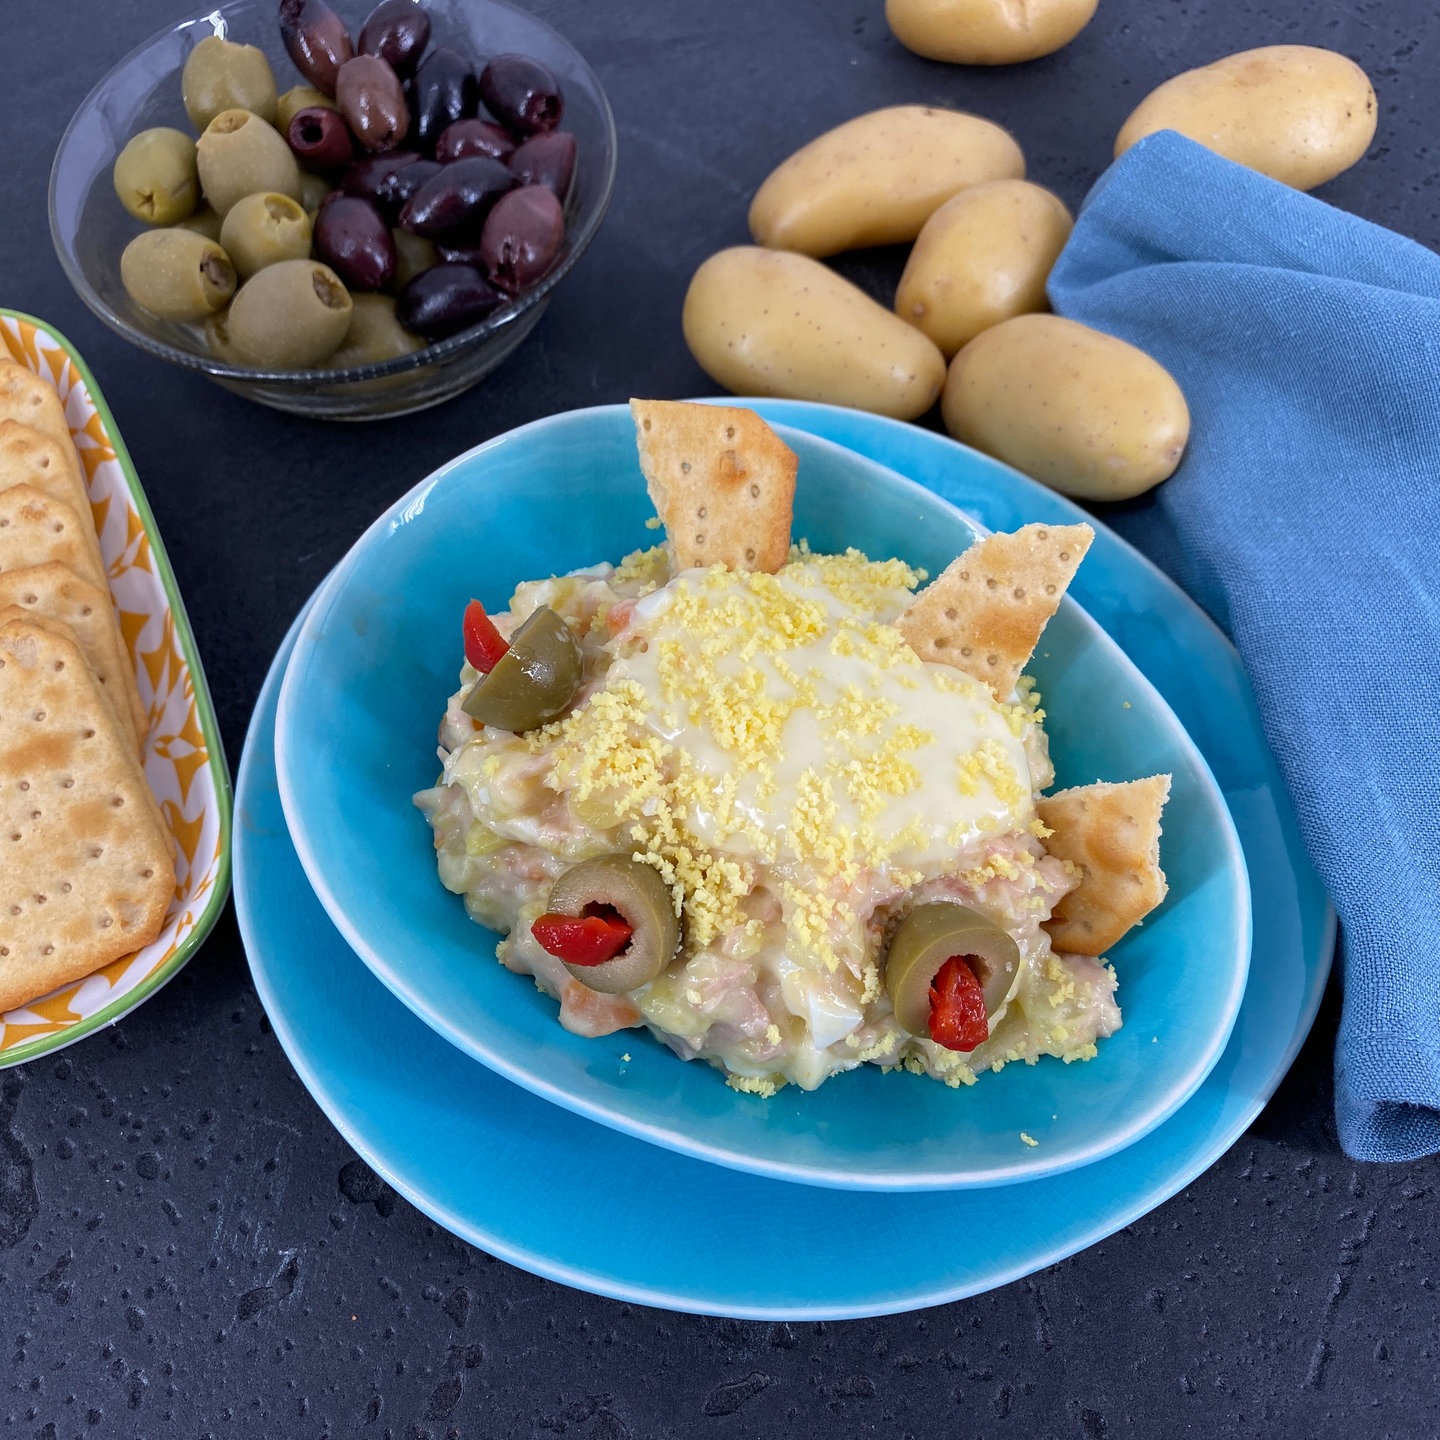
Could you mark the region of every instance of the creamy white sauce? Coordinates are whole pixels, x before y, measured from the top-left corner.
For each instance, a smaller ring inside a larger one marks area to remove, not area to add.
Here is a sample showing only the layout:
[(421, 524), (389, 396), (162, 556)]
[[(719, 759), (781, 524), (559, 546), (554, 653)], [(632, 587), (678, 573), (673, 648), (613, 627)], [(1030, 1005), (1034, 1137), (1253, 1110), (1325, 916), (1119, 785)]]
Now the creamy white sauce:
[[(701, 843), (737, 857), (757, 858), (756, 831), (778, 843), (777, 864), (814, 859), (807, 844), (798, 844), (791, 822), (802, 800), (802, 786), (828, 785), (836, 826), (859, 832), (863, 822), (852, 765), (873, 776), (887, 751), (915, 769), (915, 783), (903, 794), (888, 794), (868, 825), (884, 842), (904, 841), (887, 857), (892, 864), (929, 870), (979, 838), (1012, 830), (1030, 818), (1032, 779), (1024, 745), (984, 685), (955, 669), (927, 664), (905, 648), (883, 669), (861, 654), (832, 654), (832, 640), (846, 624), (891, 620), (911, 596), (898, 589), (891, 603), (860, 613), (825, 587), (811, 567), (791, 566), (773, 578), (783, 589), (823, 604), (827, 617), (821, 635), (776, 652), (762, 647), (751, 657), (741, 653), (746, 637), (738, 634), (725, 652), (708, 657), (718, 683), (742, 701), (758, 688), (772, 702), (798, 701), (782, 722), (780, 743), (767, 753), (723, 744), (698, 706), (665, 686), (661, 666), (667, 645), (693, 648), (700, 642), (675, 617), (675, 584), (697, 581), (686, 575), (637, 604), (633, 631), (645, 645), (612, 663), (606, 683), (634, 680), (647, 696), (645, 725), (673, 745), (695, 772), (709, 781), (714, 800), (694, 804), (687, 823)], [(874, 734), (859, 734), (835, 718), (847, 695), (864, 697), (889, 711)], [(977, 751), (997, 773), (1013, 776), (1014, 791), (1002, 798), (991, 776), (974, 774)]]

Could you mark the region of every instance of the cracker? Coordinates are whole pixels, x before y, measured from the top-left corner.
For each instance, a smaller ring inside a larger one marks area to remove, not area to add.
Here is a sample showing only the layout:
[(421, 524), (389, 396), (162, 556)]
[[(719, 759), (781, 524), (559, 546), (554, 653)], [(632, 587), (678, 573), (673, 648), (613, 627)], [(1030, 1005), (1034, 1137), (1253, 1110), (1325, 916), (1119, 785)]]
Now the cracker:
[(65, 565), (78, 575), (103, 589), (108, 588), (106, 577), (96, 561), (86, 537), (94, 528), (68, 504), (54, 499), (27, 483), (0, 491), (0, 573), (29, 566), (57, 562)]
[(787, 562), (798, 458), (759, 416), (749, 410), (681, 402), (631, 400), (640, 460), (650, 497), (666, 528), (674, 570), (724, 563), (734, 570), (776, 572)]
[[(83, 519), (92, 515), (89, 497), (83, 478), (78, 456), (68, 440), (63, 445), (31, 427), (13, 419), (0, 420), (0, 492), (18, 484), (27, 484), (68, 505)], [(85, 528), (97, 567), (103, 573), (105, 568), (97, 534), (92, 523)]]
[(81, 649), (104, 688), (123, 697), (115, 708), (133, 729), (139, 745), (143, 747), (148, 735), (149, 717), (139, 695), (133, 664), (124, 646), (109, 592), (80, 577), (63, 564), (54, 562), (0, 572), (0, 608), (17, 605), (35, 613), (63, 620), (75, 633)]
[(0, 420), (12, 419), (28, 425), (60, 446), (73, 448), (72, 438), (59, 395), (52, 385), (13, 358), (0, 359)]
[(127, 730), (134, 734), (138, 750), (143, 748), (148, 733), (148, 717), (139, 696), (133, 668), (125, 652), (108, 593), (74, 575), (66, 566), (54, 563), (0, 573), (0, 620), (27, 617), (61, 622), (71, 630), (80, 649)]
[(1066, 790), (1036, 800), (1039, 819), (1053, 832), (1044, 843), (1050, 853), (1072, 864), (1079, 872), (1079, 885), (1058, 903), (1045, 926), (1056, 949), (1098, 957), (1164, 900), (1168, 887), (1159, 859), (1160, 819), (1172, 784), (1169, 774), (1123, 783), (1098, 783)]
[(1094, 537), (1093, 529), (1084, 523), (1064, 526), (1029, 524), (1012, 533), (996, 533), (976, 541), (913, 600), (895, 624), (921, 659), (957, 668), (988, 685), (999, 700), (1009, 697)]
[(132, 748), (75, 643), (25, 620), (0, 625), (0, 954), (0, 1010), (9, 1009), (151, 943), (161, 932), (176, 882), (172, 850)]

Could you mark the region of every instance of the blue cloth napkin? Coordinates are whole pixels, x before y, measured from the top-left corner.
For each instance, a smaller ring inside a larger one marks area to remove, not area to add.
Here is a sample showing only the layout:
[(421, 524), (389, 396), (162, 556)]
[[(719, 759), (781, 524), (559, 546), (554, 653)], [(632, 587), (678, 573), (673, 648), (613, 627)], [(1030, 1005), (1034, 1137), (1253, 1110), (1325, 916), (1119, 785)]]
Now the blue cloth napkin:
[(1054, 310), (1130, 342), (1157, 358), (1178, 379), (1192, 411), (1192, 439), (1179, 471), (1150, 495), (1103, 516), (1172, 574), (1233, 638), (1254, 686), (1268, 738), (1289, 786), (1305, 843), (1341, 917), (1344, 1006), (1336, 1051), (1336, 1109), (1341, 1145), (1358, 1160), (1402, 1160), (1440, 1151), (1440, 257), (1408, 239), (1325, 205), (1168, 132), (1142, 141), (1098, 182), (1050, 279)]

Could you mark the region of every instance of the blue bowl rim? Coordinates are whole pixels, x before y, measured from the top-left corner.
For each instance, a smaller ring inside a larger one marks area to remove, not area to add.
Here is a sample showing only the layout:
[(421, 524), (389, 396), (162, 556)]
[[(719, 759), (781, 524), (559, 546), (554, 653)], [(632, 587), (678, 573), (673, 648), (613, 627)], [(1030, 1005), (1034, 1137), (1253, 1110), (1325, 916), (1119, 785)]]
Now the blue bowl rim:
[[(314, 892), (346, 943), (388, 989), (442, 1037), (508, 1080), (567, 1109), (615, 1129), (685, 1155), (761, 1176), (833, 1188), (899, 1191), (1000, 1186), (1065, 1172), (1104, 1158), (1134, 1143), (1169, 1118), (1194, 1094), (1222, 1055), (1236, 1021), (1248, 978), (1253, 932), (1249, 878), (1241, 843), (1225, 798), (1204, 755), (1156, 688), (1097, 621), (1068, 595), (1063, 603), (1134, 678), (1158, 713), (1165, 717), (1179, 747), (1185, 751), (1218, 820), (1225, 850), (1224, 860), (1238, 899), (1239, 932), (1230, 951), (1235, 957), (1220, 1012), (1223, 1018), (1195, 1059), (1128, 1124), (1089, 1146), (1057, 1154), (1055, 1147), (1028, 1151), (1006, 1167), (891, 1172), (792, 1165), (697, 1140), (683, 1129), (638, 1121), (546, 1082), (543, 1076), (496, 1053), (448, 1023), (379, 953), (353, 923), (326, 880), (321, 847), (312, 846), (294, 788), (289, 719), (304, 702), (296, 658), (305, 654), (307, 635), (338, 599), (361, 555), (380, 537), (421, 509), (432, 490), (479, 455), (551, 425), (626, 412), (624, 405), (599, 405), (543, 417), (489, 439), (452, 458), (395, 501), (361, 535), (314, 594), (279, 695), (275, 744), (278, 785), (292, 841)], [(975, 533), (988, 533), (978, 521), (917, 482), (834, 441), (776, 422), (772, 427), (784, 439), (831, 452), (880, 472), (900, 489), (947, 508)], [(978, 452), (968, 451), (984, 464), (998, 463)]]

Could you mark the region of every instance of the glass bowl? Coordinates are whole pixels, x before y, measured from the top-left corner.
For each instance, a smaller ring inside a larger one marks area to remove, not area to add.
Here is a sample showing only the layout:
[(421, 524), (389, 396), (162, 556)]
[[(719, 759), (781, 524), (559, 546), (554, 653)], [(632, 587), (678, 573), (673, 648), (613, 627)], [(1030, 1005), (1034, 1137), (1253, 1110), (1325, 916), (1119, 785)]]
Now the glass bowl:
[[(49, 186), (51, 234), (62, 265), (80, 297), (109, 327), (147, 353), (208, 376), (224, 387), (259, 403), (314, 418), (361, 419), (403, 414), (445, 401), (479, 381), (503, 361), (535, 327), (554, 289), (572, 269), (603, 221), (612, 194), (617, 136), (609, 103), (593, 70), (564, 38), (535, 18), (497, 0), (425, 0), (433, 23), (431, 44), (450, 44), (482, 64), (490, 55), (517, 50), (542, 61), (557, 75), (565, 98), (564, 128), (577, 135), (578, 162), (566, 208), (567, 236), (560, 260), (543, 280), (474, 327), (407, 356), (377, 364), (343, 369), (265, 370), (224, 363), (209, 353), (200, 327), (156, 320), (137, 307), (120, 283), (120, 259), (124, 246), (145, 227), (123, 210), (110, 179), (115, 157), (136, 131), (168, 125), (193, 134), (181, 100), (180, 75), (187, 54), (210, 34), (260, 47), (271, 63), (280, 93), (302, 82), (280, 39), (273, 0), (234, 0), (158, 33), (113, 67), (82, 103), (59, 144)], [(372, 4), (361, 1), (336, 6), (355, 35)]]

